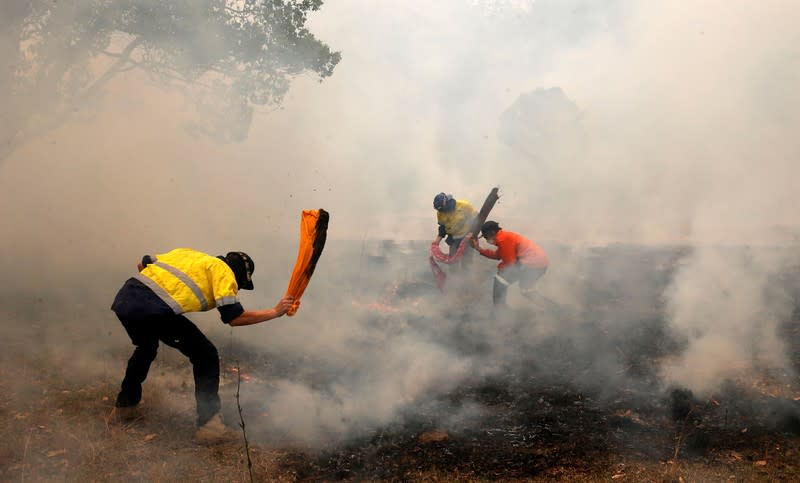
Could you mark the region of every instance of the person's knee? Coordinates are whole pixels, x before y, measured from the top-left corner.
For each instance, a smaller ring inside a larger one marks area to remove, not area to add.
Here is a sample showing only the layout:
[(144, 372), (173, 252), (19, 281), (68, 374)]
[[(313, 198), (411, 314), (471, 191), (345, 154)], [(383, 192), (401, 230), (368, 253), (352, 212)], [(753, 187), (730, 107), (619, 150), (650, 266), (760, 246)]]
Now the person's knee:
[(144, 360), (148, 362), (152, 362), (157, 356), (158, 345), (148, 344), (143, 344), (141, 345), (137, 345), (134, 353), (139, 359)]
[(209, 340), (205, 339), (197, 344), (190, 358), (193, 364), (216, 365), (219, 363), (219, 356), (217, 348)]

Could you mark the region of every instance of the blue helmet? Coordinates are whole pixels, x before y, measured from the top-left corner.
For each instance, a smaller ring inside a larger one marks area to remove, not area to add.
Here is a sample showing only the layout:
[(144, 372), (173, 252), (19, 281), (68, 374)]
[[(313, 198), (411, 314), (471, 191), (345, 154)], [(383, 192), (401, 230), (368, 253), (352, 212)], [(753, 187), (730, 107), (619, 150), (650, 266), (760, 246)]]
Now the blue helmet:
[(438, 211), (440, 211), (446, 208), (449, 202), (453, 199), (452, 195), (446, 194), (443, 191), (434, 197), (433, 203), (433, 207)]

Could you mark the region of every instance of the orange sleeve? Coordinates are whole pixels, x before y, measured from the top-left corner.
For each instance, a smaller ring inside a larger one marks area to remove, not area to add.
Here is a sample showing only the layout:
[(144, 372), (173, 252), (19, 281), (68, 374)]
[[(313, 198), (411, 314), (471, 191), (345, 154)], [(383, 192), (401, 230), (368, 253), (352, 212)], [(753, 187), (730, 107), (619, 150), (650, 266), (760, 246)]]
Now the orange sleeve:
[(292, 316), (297, 312), (302, 295), (309, 282), (325, 244), (329, 215), (325, 210), (303, 210), (301, 218), (298, 256), (287, 289), (286, 295), (295, 297), (292, 307), (287, 311), (287, 315)]

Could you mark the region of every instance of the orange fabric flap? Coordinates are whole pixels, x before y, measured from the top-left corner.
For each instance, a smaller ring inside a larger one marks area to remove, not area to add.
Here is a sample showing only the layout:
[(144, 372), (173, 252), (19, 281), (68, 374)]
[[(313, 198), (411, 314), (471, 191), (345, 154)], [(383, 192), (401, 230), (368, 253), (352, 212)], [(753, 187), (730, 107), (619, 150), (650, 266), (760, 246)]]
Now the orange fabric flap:
[(294, 302), (286, 315), (293, 316), (299, 308), (301, 298), (312, 276), (325, 244), (329, 219), (329, 213), (323, 209), (317, 210), (303, 210), (301, 217), (298, 254), (295, 264), (287, 289), (286, 295), (294, 297)]

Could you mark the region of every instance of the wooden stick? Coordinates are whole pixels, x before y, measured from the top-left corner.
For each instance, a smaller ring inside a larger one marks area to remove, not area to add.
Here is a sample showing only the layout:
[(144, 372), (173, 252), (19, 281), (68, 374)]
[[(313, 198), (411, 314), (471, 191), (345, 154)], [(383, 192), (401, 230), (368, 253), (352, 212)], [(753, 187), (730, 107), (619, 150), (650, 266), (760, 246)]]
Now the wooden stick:
[(243, 412), (240, 401), (241, 371), (238, 359), (236, 364), (237, 372), (237, 387), (235, 395), (239, 417), (240, 417), (240, 426), (243, 434), (244, 446), (246, 454), (248, 470), (251, 483), (255, 482), (254, 481), (252, 469), (252, 461), (250, 455), (248, 439), (247, 439), (245, 427), (245, 422), (243, 416)]
[(485, 200), (476, 218), (471, 233), (476, 239), (483, 224), (486, 220), (491, 210), (499, 197), (498, 192), (499, 188), (494, 186)]

